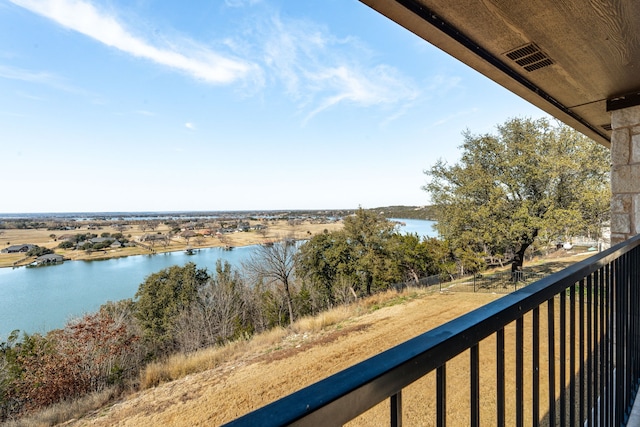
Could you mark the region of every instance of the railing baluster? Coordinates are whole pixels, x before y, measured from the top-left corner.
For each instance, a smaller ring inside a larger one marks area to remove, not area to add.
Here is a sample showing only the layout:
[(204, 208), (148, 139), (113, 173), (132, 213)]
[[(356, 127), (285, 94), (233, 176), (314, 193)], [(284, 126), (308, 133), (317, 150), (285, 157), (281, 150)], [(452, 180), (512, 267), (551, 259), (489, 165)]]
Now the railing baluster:
[(499, 329), (496, 334), (496, 410), (497, 414), (496, 427), (505, 427), (505, 346), (504, 329)]
[(608, 332), (607, 345), (607, 372), (608, 384), (607, 403), (608, 425), (614, 425), (615, 419), (615, 408), (614, 404), (615, 386), (615, 355), (614, 351), (615, 335), (615, 302), (614, 298), (615, 294), (614, 277), (614, 263), (606, 265), (607, 271), (607, 328)]
[(636, 285), (636, 279), (634, 275), (633, 260), (633, 252), (629, 254), (629, 261), (628, 265), (629, 273), (629, 288), (630, 292), (629, 299), (630, 300), (628, 318), (629, 316), (629, 343), (630, 353), (629, 368), (630, 372), (629, 374), (630, 382), (629, 387), (632, 400), (637, 391), (637, 385), (636, 366), (637, 354), (636, 339), (637, 325), (635, 313), (636, 313), (637, 290)]
[(560, 362), (559, 367), (560, 401), (559, 403), (560, 425), (566, 425), (566, 377), (566, 342), (567, 338), (566, 329), (566, 291), (564, 291), (559, 294), (559, 308), (560, 312), (559, 339), (560, 348), (559, 349), (559, 358)]
[(569, 325), (569, 403), (570, 401), (569, 410), (569, 426), (577, 426), (575, 405), (576, 401), (576, 346), (576, 315), (575, 310), (576, 284), (570, 287), (570, 292)]
[(631, 317), (631, 327), (633, 328), (631, 336), (633, 341), (633, 347), (631, 352), (632, 364), (631, 364), (633, 371), (632, 375), (633, 385), (633, 392), (638, 393), (638, 376), (640, 373), (640, 358), (638, 355), (640, 352), (640, 347), (638, 344), (638, 333), (640, 329), (640, 325), (638, 325), (638, 309), (640, 302), (640, 292), (638, 289), (639, 280), (637, 274), (632, 274), (631, 270), (633, 265), (638, 265), (638, 250), (634, 249), (629, 255), (630, 260), (628, 272), (632, 282), (631, 284), (632, 300), (631, 304), (632, 310), (630, 313)]
[(601, 379), (599, 374), (600, 368), (600, 351), (599, 324), (600, 298), (599, 289), (600, 271), (598, 270), (593, 273), (593, 351), (593, 377), (594, 379), (592, 391), (592, 400), (594, 407), (594, 412), (593, 425), (598, 425), (600, 409), (599, 400), (599, 386)]
[(436, 402), (437, 410), (436, 408), (437, 427), (446, 427), (446, 365), (442, 365), (436, 369)]
[(605, 318), (607, 300), (606, 275), (606, 267), (602, 267), (598, 272), (598, 289), (600, 308), (599, 312), (600, 318), (600, 325), (599, 344), (600, 352), (599, 363), (595, 365), (600, 367), (600, 380), (598, 384), (600, 388), (599, 406), (598, 413), (600, 421), (598, 425), (601, 427), (605, 425), (605, 410), (607, 399), (605, 392), (606, 379), (605, 367), (607, 363), (606, 350), (606, 340), (607, 334)]
[(624, 352), (625, 356), (624, 365), (625, 377), (624, 390), (625, 418), (625, 422), (628, 415), (630, 414), (632, 399), (631, 355), (630, 336), (631, 310), (630, 306), (631, 302), (631, 284), (629, 270), (629, 253), (622, 256), (624, 268), (623, 282), (624, 290), (624, 310), (623, 314), (624, 318)]
[(402, 391), (400, 391), (390, 397), (390, 410), (391, 418), (390, 427), (402, 427)]
[(636, 296), (635, 299), (636, 303), (634, 306), (634, 314), (633, 312), (635, 329), (636, 351), (634, 352), (636, 363), (636, 392), (640, 391), (640, 268), (637, 263), (640, 263), (640, 252), (637, 248), (633, 250), (633, 256), (631, 276), (634, 280), (634, 287)]
[(523, 427), (524, 423), (523, 414), (524, 416), (523, 381), (523, 340), (524, 320), (522, 316), (516, 320), (516, 409), (516, 427)]
[(593, 330), (592, 323), (593, 295), (592, 297), (592, 277), (591, 275), (587, 277), (586, 290), (586, 297), (587, 301), (586, 310), (586, 352), (587, 358), (586, 362), (587, 366), (586, 375), (587, 384), (586, 391), (586, 405), (587, 411), (586, 418), (588, 422), (588, 425), (593, 425), (593, 382), (594, 378), (592, 369), (593, 363), (592, 334)]
[(555, 386), (556, 384), (555, 375), (555, 312), (554, 308), (555, 302), (554, 297), (547, 301), (547, 320), (548, 342), (548, 387), (549, 405), (548, 409), (549, 417), (549, 425), (556, 425), (556, 408), (555, 401), (556, 403)]
[(477, 427), (480, 425), (479, 402), (479, 344), (474, 344), (470, 350), (470, 409), (471, 427)]
[(615, 416), (614, 421), (615, 425), (620, 425), (623, 421), (623, 414), (625, 405), (623, 401), (624, 397), (624, 353), (623, 348), (624, 344), (623, 333), (623, 300), (624, 296), (622, 282), (623, 284), (623, 273), (620, 258), (615, 261), (614, 268), (614, 275), (615, 327), (615, 336), (614, 334), (615, 343), (614, 347), (615, 351), (615, 411)]
[(579, 422), (582, 423), (585, 421), (585, 297), (585, 281), (583, 278), (580, 282), (579, 293), (579, 302), (578, 300), (579, 308), (579, 360), (579, 373), (578, 377), (579, 381)]
[(537, 427), (539, 424), (539, 402), (540, 398), (539, 391), (539, 379), (540, 375), (539, 370), (540, 370), (539, 359), (539, 333), (540, 335), (539, 326), (539, 307), (533, 308), (532, 325), (532, 400), (533, 398), (532, 407), (532, 426)]

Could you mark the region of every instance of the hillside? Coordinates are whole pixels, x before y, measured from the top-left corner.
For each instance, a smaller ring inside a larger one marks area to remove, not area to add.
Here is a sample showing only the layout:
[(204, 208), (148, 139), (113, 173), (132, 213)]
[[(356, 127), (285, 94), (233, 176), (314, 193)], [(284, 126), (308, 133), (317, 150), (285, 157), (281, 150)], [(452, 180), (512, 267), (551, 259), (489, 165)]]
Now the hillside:
[[(293, 331), (265, 344), (259, 344), (251, 351), (208, 371), (192, 375), (136, 394), (85, 419), (69, 423), (68, 426), (152, 426), (163, 425), (180, 426), (219, 425), (363, 360), (451, 319), (500, 297), (501, 295), (449, 293), (434, 293), (419, 295), (406, 294), (400, 299), (392, 300), (391, 305), (376, 310), (377, 304), (362, 305), (363, 313), (314, 332), (300, 333)], [(404, 298), (408, 301), (398, 305)], [(372, 425), (367, 421), (362, 425)]]
[[(178, 426), (219, 425), (258, 408), (405, 341), (463, 314), (497, 299), (503, 295), (442, 291), (436, 288), (429, 290), (410, 290), (400, 294), (393, 292), (377, 295), (350, 307), (342, 307), (312, 319), (301, 319), (292, 328), (273, 331), (219, 350), (206, 350), (194, 358), (209, 361), (210, 369), (141, 391), (83, 418), (64, 424), (71, 426)], [(468, 405), (468, 394), (452, 392), (468, 388), (468, 357), (463, 354), (447, 364), (451, 376), (448, 380), (448, 420), (451, 425), (468, 425), (468, 411), (460, 410)], [(433, 420), (424, 418), (424, 414), (434, 409), (434, 379), (432, 375), (411, 385), (402, 395), (406, 425), (431, 425)], [(490, 338), (490, 343), (482, 344), (481, 371), (489, 375), (489, 379), (481, 379), (482, 395), (491, 401), (493, 382), (490, 373), (496, 369), (492, 351), (496, 346)], [(529, 266), (537, 271), (551, 273), (585, 258), (587, 254), (567, 254), (533, 262)], [(347, 425), (378, 425), (380, 421), (388, 422), (388, 401), (383, 403)], [(494, 414), (493, 402), (489, 401), (482, 405), (481, 419), (491, 420)], [(506, 334), (508, 346), (514, 343), (514, 328), (507, 328)], [(513, 369), (511, 357), (507, 361), (508, 369)]]

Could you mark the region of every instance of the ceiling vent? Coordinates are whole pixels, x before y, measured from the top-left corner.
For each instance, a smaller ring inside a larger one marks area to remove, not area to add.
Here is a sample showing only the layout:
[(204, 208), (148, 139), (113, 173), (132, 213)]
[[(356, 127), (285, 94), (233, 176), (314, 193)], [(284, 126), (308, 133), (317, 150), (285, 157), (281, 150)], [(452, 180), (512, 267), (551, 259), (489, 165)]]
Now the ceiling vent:
[(543, 68), (553, 64), (552, 60), (533, 43), (531, 43), (506, 53), (505, 55), (510, 59), (529, 72)]
[(612, 129), (612, 127), (610, 123), (608, 124), (604, 124), (600, 126), (606, 131), (611, 131)]

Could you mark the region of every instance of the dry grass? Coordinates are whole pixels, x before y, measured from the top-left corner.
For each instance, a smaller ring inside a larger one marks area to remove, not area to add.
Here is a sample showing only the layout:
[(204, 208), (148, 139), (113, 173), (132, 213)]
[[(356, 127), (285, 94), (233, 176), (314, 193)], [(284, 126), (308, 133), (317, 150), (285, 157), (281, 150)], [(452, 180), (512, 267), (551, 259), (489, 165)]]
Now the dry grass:
[(107, 389), (100, 392), (91, 394), (79, 399), (61, 402), (51, 406), (41, 411), (22, 418), (17, 420), (6, 421), (3, 425), (6, 427), (46, 427), (60, 425), (76, 419), (101, 408), (116, 397), (117, 391), (114, 389)]
[(192, 374), (216, 368), (225, 363), (236, 360), (247, 354), (262, 353), (269, 351), (283, 340), (289, 333), (285, 328), (275, 328), (271, 330), (255, 336), (249, 340), (241, 340), (228, 343), (222, 346), (211, 347), (187, 354), (176, 354), (165, 360), (151, 363), (145, 367), (140, 376), (140, 388), (145, 389), (157, 386), (163, 383), (176, 380)]
[[(118, 424), (124, 426), (153, 425), (218, 425), (291, 393), (407, 340), (499, 297), (488, 294), (435, 293), (417, 289), (399, 293), (386, 293), (326, 313), (316, 318), (303, 318), (290, 328), (276, 330), (221, 349), (207, 350), (193, 356), (193, 361), (185, 362), (173, 361), (178, 365), (198, 362), (206, 370), (144, 391), (110, 409), (101, 417), (91, 417), (72, 424), (102, 426)], [(447, 425), (469, 425), (469, 352), (465, 351), (447, 363)], [(435, 426), (435, 374), (431, 373), (403, 390), (403, 415), (405, 425)], [(491, 336), (480, 343), (480, 416), (482, 425), (493, 425), (495, 418), (495, 397), (496, 347), (495, 336)], [(515, 325), (509, 325), (505, 330), (505, 346), (507, 426), (515, 424)], [(540, 425), (550, 425), (545, 417), (548, 406), (548, 341), (546, 332), (547, 316), (546, 307), (540, 307)], [(531, 401), (533, 369), (531, 362), (532, 346), (531, 332), (532, 316), (530, 312), (524, 319), (524, 412), (526, 425), (533, 424)], [(389, 404), (386, 400), (348, 424), (353, 427), (388, 424)], [(559, 346), (558, 322), (559, 310), (556, 303), (555, 320), (556, 376), (558, 371), (557, 353)], [(198, 370), (190, 368), (173, 368), (180, 375)], [(557, 399), (561, 385), (557, 378), (554, 387)]]
[[(310, 334), (317, 334), (333, 326), (343, 323), (367, 310), (391, 303), (392, 305), (400, 301), (396, 292), (389, 291), (372, 296), (350, 306), (340, 306), (317, 315), (301, 318), (288, 328), (275, 328), (257, 335), (248, 340), (241, 340), (187, 354), (176, 354), (163, 361), (154, 362), (146, 366), (140, 377), (140, 389), (146, 389), (160, 384), (179, 379), (191, 374), (216, 368), (225, 363), (239, 359), (245, 355), (250, 354), (260, 355), (296, 346), (301, 341), (309, 338)], [(414, 295), (425, 294), (424, 290), (414, 290)]]
[[(175, 377), (194, 370), (191, 364), (197, 361), (204, 368), (215, 365), (215, 369), (210, 369), (148, 389), (111, 408), (103, 417), (91, 417), (72, 425), (218, 425), (348, 367), (460, 314), (497, 298), (493, 295), (464, 296), (435, 293), (424, 290), (412, 290), (399, 294), (391, 292), (363, 300), (349, 307), (342, 307), (328, 312), (314, 319), (308, 318), (301, 319), (290, 328), (278, 329), (232, 345), (220, 353), (216, 349), (203, 351), (193, 357), (177, 358), (161, 370), (174, 373)], [(156, 378), (170, 375), (163, 373), (153, 374)]]
[(143, 389), (154, 387), (160, 384), (178, 379), (194, 373), (201, 372), (209, 369), (213, 369), (230, 360), (235, 356), (245, 351), (246, 343), (239, 341), (220, 347), (216, 347), (205, 349), (189, 354), (177, 354), (170, 357), (164, 361), (155, 362), (151, 363), (145, 367), (141, 374), (140, 381), (140, 387)]
[(322, 313), (316, 316), (302, 318), (297, 321), (291, 326), (291, 330), (295, 333), (299, 334), (312, 332), (312, 333), (321, 331), (328, 327), (338, 324), (347, 320), (353, 316), (357, 311), (357, 307), (351, 306), (341, 306)]

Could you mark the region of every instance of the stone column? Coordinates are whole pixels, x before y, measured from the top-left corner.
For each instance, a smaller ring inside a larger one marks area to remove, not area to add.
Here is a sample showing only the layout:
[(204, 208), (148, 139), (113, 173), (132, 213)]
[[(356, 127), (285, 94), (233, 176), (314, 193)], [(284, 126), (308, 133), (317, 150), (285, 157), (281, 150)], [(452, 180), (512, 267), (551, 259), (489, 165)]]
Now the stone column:
[(611, 212), (611, 244), (614, 245), (640, 233), (640, 105), (627, 108), (611, 111), (612, 126), (611, 153), (612, 166), (611, 171), (611, 187), (612, 191)]

